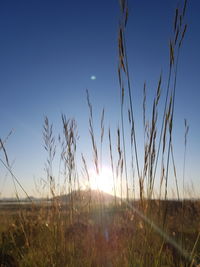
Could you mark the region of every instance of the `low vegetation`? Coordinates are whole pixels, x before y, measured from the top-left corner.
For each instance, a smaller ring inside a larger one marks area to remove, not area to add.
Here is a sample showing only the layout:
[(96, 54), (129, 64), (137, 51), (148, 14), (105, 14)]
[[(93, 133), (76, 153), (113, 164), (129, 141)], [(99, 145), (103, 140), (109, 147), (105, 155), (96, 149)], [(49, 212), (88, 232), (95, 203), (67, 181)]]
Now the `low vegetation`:
[[(119, 57), (118, 72), (120, 92), (120, 98), (121, 124), (116, 133), (104, 128), (104, 109), (101, 114), (99, 141), (95, 135), (94, 126), (93, 107), (87, 90), (87, 101), (89, 112), (89, 131), (93, 156), (94, 168), (96, 175), (100, 175), (102, 170), (102, 145), (107, 136), (107, 150), (110, 156), (110, 168), (112, 172), (113, 190), (113, 195), (107, 194), (99, 189), (93, 190), (90, 186), (91, 178), (85, 156), (81, 154), (82, 168), (80, 175), (77, 166), (77, 128), (75, 120), (69, 119), (62, 115), (63, 132), (58, 139), (61, 150), (59, 157), (59, 175), (55, 175), (53, 166), (56, 155), (56, 139), (53, 132), (53, 126), (46, 117), (44, 123), (44, 129), (43, 133), (45, 150), (47, 151), (47, 161), (45, 167), (47, 176), (45, 181), (42, 181), (44, 190), (49, 197), (37, 200), (28, 196), (22, 185), (13, 173), (6, 150), (6, 143), (8, 138), (0, 141), (0, 149), (5, 159), (0, 161), (10, 173), (15, 185), (19, 185), (26, 195), (26, 201), (21, 201), (16, 190), (17, 203), (0, 203), (0, 266), (75, 266), (107, 267), (136, 266), (200, 266), (200, 200), (185, 199), (185, 191), (179, 189), (176, 173), (176, 167), (173, 152), (173, 134), (176, 87), (179, 57), (187, 27), (185, 16), (187, 8), (187, 0), (183, 2), (182, 8), (176, 9), (173, 27), (173, 33), (169, 43), (169, 66), (167, 86), (163, 87), (163, 74), (160, 74), (152, 105), (152, 117), (148, 118), (146, 110), (146, 86), (144, 82), (143, 115), (142, 119), (144, 134), (144, 142), (143, 161), (139, 161), (138, 150), (138, 141), (135, 126), (133, 99), (126, 46), (126, 27), (128, 19), (128, 8), (126, 0), (120, 0), (121, 10), (118, 44)], [(176, 186), (173, 200), (169, 194), (168, 185), (172, 175)], [(187, 144), (188, 124), (185, 120), (185, 154)], [(86, 188), (81, 188), (80, 179), (85, 179)], [(130, 160), (132, 175), (128, 172)], [(126, 120), (130, 124), (127, 132)], [(161, 97), (164, 105), (160, 105)], [(127, 147), (131, 148), (129, 153)]]

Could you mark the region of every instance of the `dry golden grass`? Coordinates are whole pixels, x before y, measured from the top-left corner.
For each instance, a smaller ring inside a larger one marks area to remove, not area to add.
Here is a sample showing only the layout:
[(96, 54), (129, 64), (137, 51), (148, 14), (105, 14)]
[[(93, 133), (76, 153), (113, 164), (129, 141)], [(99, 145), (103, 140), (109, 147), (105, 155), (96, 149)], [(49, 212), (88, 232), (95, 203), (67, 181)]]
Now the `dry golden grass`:
[[(35, 202), (28, 196), (30, 203), (22, 204), (18, 197), (18, 204), (0, 205), (0, 266), (109, 266), (197, 266), (200, 261), (200, 224), (200, 201), (191, 201), (181, 200), (177, 181), (175, 161), (173, 153), (173, 134), (176, 87), (179, 57), (187, 27), (185, 20), (187, 5), (187, 0), (184, 1), (182, 9), (176, 9), (173, 25), (173, 33), (169, 43), (169, 66), (167, 86), (163, 89), (163, 73), (160, 74), (152, 105), (152, 111), (150, 119), (146, 114), (147, 90), (145, 82), (143, 90), (143, 116), (142, 121), (144, 133), (143, 163), (139, 161), (137, 131), (135, 124), (133, 97), (133, 90), (130, 78), (126, 44), (126, 26), (128, 22), (128, 8), (126, 0), (121, 0), (121, 12), (118, 42), (119, 59), (118, 72), (120, 95), (120, 125), (114, 134), (109, 127), (107, 136), (104, 124), (105, 113), (103, 108), (100, 123), (100, 139), (95, 136), (93, 116), (93, 107), (87, 90), (87, 102), (89, 110), (89, 131), (91, 142), (94, 166), (97, 174), (101, 172), (103, 152), (102, 148), (105, 138), (108, 138), (108, 149), (114, 187), (114, 196), (110, 204), (106, 206), (105, 195), (100, 191), (95, 193), (90, 189), (86, 192), (80, 191), (80, 174), (77, 167), (77, 142), (78, 136), (76, 123), (74, 119), (68, 119), (62, 114), (63, 133), (59, 136), (58, 143), (61, 149), (59, 174), (57, 178), (53, 169), (56, 152), (56, 139), (53, 132), (53, 126), (45, 116), (43, 133), (45, 150), (47, 151), (45, 192), (48, 192), (48, 201)], [(16, 176), (12, 172), (5, 146), (7, 137), (4, 141), (0, 140), (0, 149), (5, 157), (5, 162), (1, 159), (2, 163), (10, 173), (15, 183), (26, 193)], [(173, 169), (176, 186), (176, 200), (168, 200), (169, 168)], [(86, 157), (82, 153), (83, 175), (89, 187), (90, 177)], [(131, 159), (132, 174), (136, 168), (136, 175), (128, 176), (128, 159)], [(155, 177), (159, 177), (159, 191), (155, 199)], [(188, 125), (185, 120), (185, 156), (187, 143)], [(135, 186), (137, 178), (139, 186), (139, 196), (136, 201)], [(125, 127), (125, 120), (128, 120), (130, 128), (128, 133)], [(164, 106), (159, 105), (161, 96), (164, 100)], [(130, 156), (127, 152), (128, 144), (131, 148)], [(62, 174), (63, 184), (59, 181)], [(185, 191), (183, 176), (183, 193)], [(112, 140), (115, 134), (116, 143)], [(61, 197), (65, 196), (65, 202)], [(128, 105), (126, 109), (125, 100)]]

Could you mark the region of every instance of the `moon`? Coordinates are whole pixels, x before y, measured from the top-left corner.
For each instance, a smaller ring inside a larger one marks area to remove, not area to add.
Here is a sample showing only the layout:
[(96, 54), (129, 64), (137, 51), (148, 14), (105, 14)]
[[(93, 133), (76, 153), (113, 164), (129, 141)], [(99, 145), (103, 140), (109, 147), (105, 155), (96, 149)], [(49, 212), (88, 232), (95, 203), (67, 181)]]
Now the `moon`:
[(94, 75), (93, 75), (89, 78), (92, 80), (96, 80), (96, 76)]

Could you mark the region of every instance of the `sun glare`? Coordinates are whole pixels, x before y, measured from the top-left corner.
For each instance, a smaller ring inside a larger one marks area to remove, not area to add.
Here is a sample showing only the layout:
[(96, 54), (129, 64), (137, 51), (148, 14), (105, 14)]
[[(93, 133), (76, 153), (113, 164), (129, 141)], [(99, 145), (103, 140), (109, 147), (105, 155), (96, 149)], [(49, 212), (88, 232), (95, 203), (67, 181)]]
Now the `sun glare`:
[(107, 193), (113, 194), (113, 188), (114, 186), (113, 181), (112, 170), (109, 168), (104, 166), (101, 171), (100, 171), (98, 175), (95, 170), (91, 170), (89, 171), (90, 179), (90, 185), (91, 189), (103, 191)]

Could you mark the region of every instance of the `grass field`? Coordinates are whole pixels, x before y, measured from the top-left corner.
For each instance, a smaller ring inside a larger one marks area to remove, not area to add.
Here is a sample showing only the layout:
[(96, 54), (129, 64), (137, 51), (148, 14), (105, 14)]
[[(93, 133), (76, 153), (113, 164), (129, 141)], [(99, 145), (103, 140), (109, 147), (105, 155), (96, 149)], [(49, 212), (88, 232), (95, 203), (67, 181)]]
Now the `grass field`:
[[(61, 118), (63, 131), (58, 140), (61, 150), (59, 157), (62, 168), (63, 185), (60, 181), (61, 172), (56, 176), (53, 166), (56, 153), (56, 138), (54, 137), (53, 126), (46, 116), (43, 127), (44, 146), (47, 153), (47, 161), (45, 165), (46, 179), (43, 184), (49, 198), (38, 201), (29, 197), (23, 186), (13, 172), (6, 149), (7, 138), (0, 141), (0, 148), (5, 160), (1, 162), (10, 174), (14, 182), (26, 195), (26, 202), (22, 203), (16, 190), (16, 202), (0, 203), (0, 267), (25, 266), (69, 266), (114, 267), (143, 266), (147, 267), (156, 266), (189, 266), (200, 266), (200, 200), (187, 199), (184, 181), (185, 159), (187, 144), (188, 124), (185, 119), (185, 145), (183, 175), (183, 181), (178, 181), (173, 150), (173, 137), (174, 119), (176, 84), (180, 52), (186, 31), (185, 15), (187, 8), (187, 0), (183, 1), (182, 7), (176, 9), (173, 24), (173, 31), (169, 44), (169, 67), (165, 89), (163, 86), (163, 73), (160, 74), (152, 103), (151, 113), (147, 115), (146, 98), (146, 83), (143, 89), (143, 107), (141, 120), (144, 137), (143, 158), (141, 162), (138, 155), (138, 143), (135, 126), (135, 118), (133, 100), (133, 92), (130, 80), (128, 59), (126, 47), (126, 27), (128, 19), (128, 10), (127, 1), (121, 0), (121, 10), (118, 40), (118, 73), (120, 93), (120, 125), (115, 133), (110, 129), (105, 129), (104, 122), (104, 109), (101, 116), (99, 138), (95, 137), (93, 105), (87, 90), (87, 101), (89, 112), (89, 134), (91, 141), (91, 151), (93, 155), (94, 170), (99, 180), (100, 190), (91, 188), (91, 176), (88, 169), (88, 162), (82, 153), (81, 157), (82, 174), (78, 173), (77, 169), (77, 127), (74, 119), (69, 119), (63, 114)], [(113, 196), (100, 191), (106, 184), (106, 177), (101, 175), (102, 169), (102, 147), (107, 137), (107, 152), (110, 158), (110, 167), (113, 186)], [(173, 200), (169, 192), (169, 181), (172, 177), (175, 181), (174, 196)], [(80, 180), (83, 175), (87, 183), (87, 190), (80, 189)], [(128, 164), (131, 160), (132, 177), (129, 177)], [(125, 124), (125, 119), (129, 124), (129, 132)], [(160, 105), (161, 97), (164, 104)], [(134, 187), (137, 182), (138, 188)], [(127, 147), (131, 148), (129, 153)]]
[[(200, 205), (199, 201), (184, 201), (184, 210), (180, 201), (165, 201), (153, 200), (142, 203), (145, 205), (145, 214), (143, 213), (144, 209), (141, 205), (140, 201), (130, 202), (127, 206), (126, 202), (121, 205), (112, 204), (106, 205), (99, 204), (91, 205), (90, 210), (86, 208), (78, 212), (74, 213), (73, 222), (70, 222), (70, 206), (61, 204), (56, 207), (52, 205), (32, 204), (15, 204), (1, 205), (0, 212), (0, 226), (1, 238), (0, 257), (2, 266), (196, 266), (200, 259), (199, 251), (200, 245), (198, 241), (199, 235)], [(165, 225), (163, 225), (163, 219), (166, 207), (168, 210), (165, 220)], [(147, 217), (151, 221), (145, 221), (142, 216), (138, 216), (138, 212)], [(157, 228), (161, 229), (167, 236), (167, 241), (165, 235), (161, 235)]]

